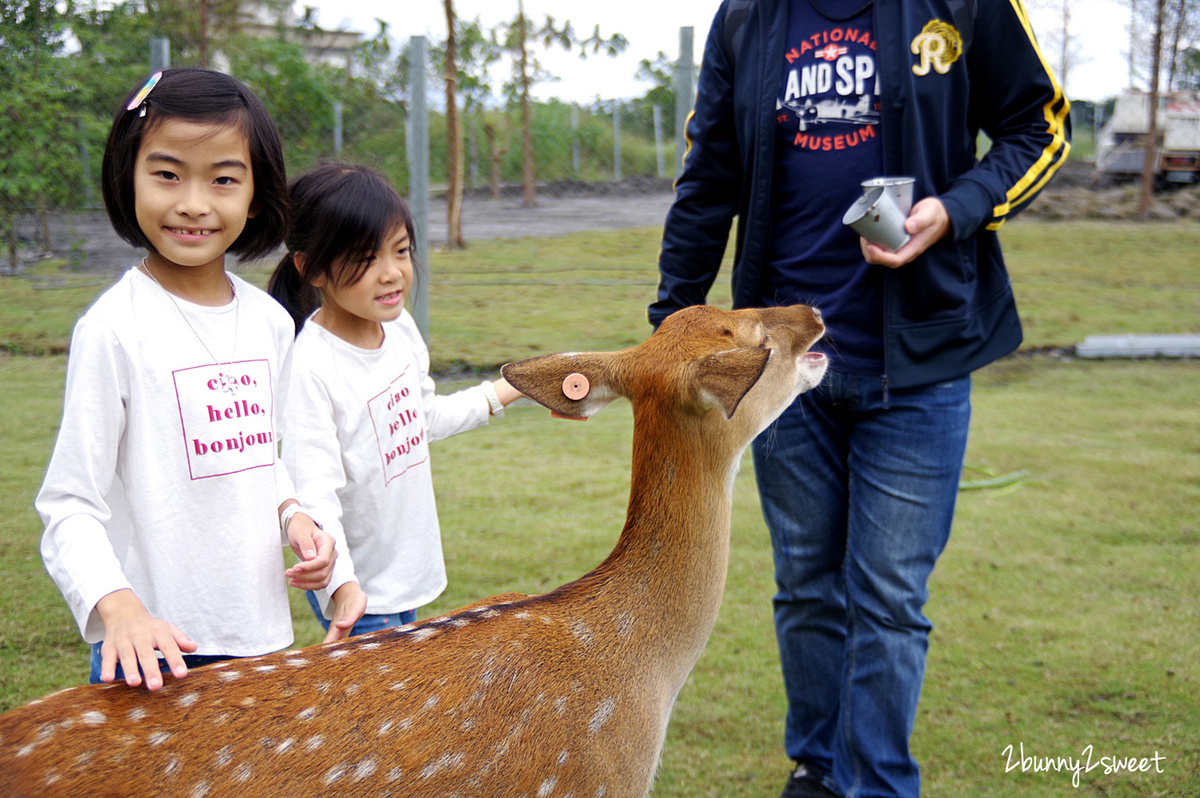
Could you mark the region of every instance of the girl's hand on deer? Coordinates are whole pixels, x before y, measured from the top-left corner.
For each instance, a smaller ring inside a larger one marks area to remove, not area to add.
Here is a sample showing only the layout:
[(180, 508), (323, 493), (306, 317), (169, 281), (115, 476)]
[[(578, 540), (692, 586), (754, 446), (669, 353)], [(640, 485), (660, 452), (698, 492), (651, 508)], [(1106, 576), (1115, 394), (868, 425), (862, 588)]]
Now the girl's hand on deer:
[(867, 262), (892, 268), (898, 268), (909, 263), (950, 232), (951, 228), (949, 217), (942, 202), (935, 197), (928, 197), (915, 204), (905, 222), (905, 229), (911, 239), (897, 251), (893, 252), (869, 242), (865, 239), (860, 239), (863, 255)]
[(325, 532), (305, 513), (298, 512), (293, 515), (288, 524), (286, 532), (290, 546), (301, 561), (285, 572), (291, 587), (306, 590), (322, 589), (328, 585), (337, 553), (332, 536)]
[(105, 636), (101, 651), (101, 680), (105, 683), (115, 682), (117, 663), (123, 668), (126, 683), (131, 687), (139, 687), (144, 673), (146, 689), (156, 692), (164, 683), (157, 654), (160, 650), (175, 678), (183, 678), (188, 672), (182, 653), (194, 653), (199, 646), (176, 626), (151, 615), (132, 590), (124, 589), (106, 595), (95, 606), (105, 627)]
[(360, 620), (364, 613), (367, 605), (367, 598), (365, 593), (357, 582), (345, 582), (334, 593), (332, 597), (333, 609), (332, 617), (328, 632), (323, 642), (328, 643), (349, 637), (354, 625)]

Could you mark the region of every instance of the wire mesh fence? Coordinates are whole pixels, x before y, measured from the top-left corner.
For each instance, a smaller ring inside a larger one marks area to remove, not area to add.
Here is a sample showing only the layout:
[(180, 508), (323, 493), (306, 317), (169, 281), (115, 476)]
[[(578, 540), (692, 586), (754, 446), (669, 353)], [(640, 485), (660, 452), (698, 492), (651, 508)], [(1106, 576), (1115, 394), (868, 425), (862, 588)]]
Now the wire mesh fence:
[[(190, 25), (185, 3), (59, 7), (47, 0), (0, 1), (0, 171), (0, 271), (14, 272), (50, 252), (70, 257), (78, 268), (95, 268), (86, 255), (88, 237), (105, 234), (91, 226), (82, 236), (65, 220), (101, 212), (100, 169), (105, 140), (116, 108), (133, 87), (164, 66), (206, 66), (224, 71), (248, 85), (265, 103), (281, 133), (289, 175), (297, 175), (322, 161), (338, 159), (368, 164), (385, 174), (418, 210), (450, 189), (452, 152), (445, 91), (445, 42), (391, 40), (384, 26), (373, 39), (324, 30), (281, 12), (237, 25), (222, 16), (223, 0), (211, 0), (208, 27)], [(519, 89), (482, 95), (470, 60), (458, 64), (458, 128), (463, 154), (461, 180), (465, 206), (497, 199), (528, 202), (527, 176), (532, 170), (535, 191), (547, 196), (592, 190), (669, 191), (680, 151), (681, 108), (676, 108), (676, 94), (691, 99), (694, 74), (690, 50), (673, 64), (660, 55), (657, 84), (642, 97), (575, 104), (553, 100), (522, 105)]]

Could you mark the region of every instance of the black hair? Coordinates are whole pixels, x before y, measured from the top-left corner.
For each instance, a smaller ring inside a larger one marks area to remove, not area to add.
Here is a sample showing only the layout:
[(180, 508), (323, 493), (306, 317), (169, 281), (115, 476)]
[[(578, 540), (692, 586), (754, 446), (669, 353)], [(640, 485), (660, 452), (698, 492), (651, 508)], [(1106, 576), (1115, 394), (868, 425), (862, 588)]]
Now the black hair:
[(102, 187), (105, 206), (114, 229), (121, 238), (136, 247), (154, 250), (137, 221), (134, 191), (134, 172), (141, 143), (148, 133), (167, 120), (178, 119), (200, 123), (225, 124), (236, 127), (246, 136), (250, 155), (254, 189), (253, 207), (257, 212), (228, 250), (243, 260), (263, 257), (271, 253), (283, 239), (288, 225), (287, 181), (281, 142), (277, 128), (259, 99), (243, 84), (220, 72), (196, 68), (175, 68), (162, 71), (160, 79), (139, 105), (131, 110), (126, 109), (142, 87), (141, 83), (123, 100), (114, 118), (102, 161)]
[[(312, 282), (322, 276), (332, 285), (351, 285), (358, 281), (369, 267), (369, 261), (395, 229), (402, 225), (408, 234), (410, 250), (415, 252), (415, 230), (413, 217), (406, 203), (382, 175), (364, 166), (346, 163), (326, 163), (295, 179), (290, 186), (290, 202), (293, 214), (292, 224), (286, 239), (287, 251), (269, 280), (268, 291), (292, 316), (298, 334), (306, 318), (321, 305), (321, 294)], [(302, 272), (295, 259), (297, 253), (302, 254)], [(414, 256), (414, 273), (420, 270)]]

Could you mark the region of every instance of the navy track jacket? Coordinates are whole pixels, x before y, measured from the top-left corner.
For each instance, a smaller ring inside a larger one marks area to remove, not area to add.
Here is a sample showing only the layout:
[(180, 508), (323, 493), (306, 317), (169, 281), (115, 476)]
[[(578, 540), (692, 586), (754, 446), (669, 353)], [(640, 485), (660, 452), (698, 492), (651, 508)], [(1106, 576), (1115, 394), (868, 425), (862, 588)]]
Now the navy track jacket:
[[(1067, 100), (1039, 51), (1021, 0), (874, 0), (874, 21), (882, 100), (880, 128), (885, 175), (915, 176), (914, 201), (930, 195), (940, 197), (949, 215), (953, 232), (907, 266), (886, 271), (884, 292), (884, 388), (924, 385), (962, 376), (1016, 349), (1021, 341), (1020, 322), (995, 230), (1032, 200), (1068, 156), (1070, 127)], [(768, 249), (776, 103), (790, 0), (724, 0), (706, 42), (694, 109), (687, 122), (689, 145), (663, 235), (658, 296), (648, 312), (654, 326), (675, 310), (703, 302), (718, 272), (734, 217), (738, 218), (733, 286), (733, 307), (757, 305), (759, 273)], [(981, 129), (992, 143), (982, 160), (976, 159), (976, 140)]]

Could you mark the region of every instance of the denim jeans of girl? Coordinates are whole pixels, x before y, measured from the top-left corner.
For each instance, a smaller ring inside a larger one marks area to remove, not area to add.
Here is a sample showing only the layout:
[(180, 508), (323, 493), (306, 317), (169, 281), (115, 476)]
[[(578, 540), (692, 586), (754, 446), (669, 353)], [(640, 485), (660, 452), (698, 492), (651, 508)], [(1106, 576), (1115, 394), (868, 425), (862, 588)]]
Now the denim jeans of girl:
[[(372, 632), (385, 628), (400, 626), (415, 622), (417, 617), (416, 610), (410, 610), (399, 613), (370, 615), (372, 614), (364, 614), (351, 630), (351, 636)], [(323, 616), (318, 599), (313, 591), (306, 591), (306, 598), (316, 617), (327, 632), (331, 622)]]
[(803, 395), (753, 443), (754, 463), (764, 517), (771, 535), (776, 570), (775, 624), (788, 703), (785, 744), (789, 757), (820, 768), (841, 794), (857, 798), (920, 795), (919, 768), (908, 747), (923, 678), (931, 622), (923, 615), (929, 577), (949, 536), (966, 445), (970, 414), (970, 378), (884, 393), (881, 379), (830, 372), (819, 387)]

